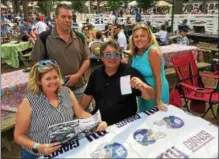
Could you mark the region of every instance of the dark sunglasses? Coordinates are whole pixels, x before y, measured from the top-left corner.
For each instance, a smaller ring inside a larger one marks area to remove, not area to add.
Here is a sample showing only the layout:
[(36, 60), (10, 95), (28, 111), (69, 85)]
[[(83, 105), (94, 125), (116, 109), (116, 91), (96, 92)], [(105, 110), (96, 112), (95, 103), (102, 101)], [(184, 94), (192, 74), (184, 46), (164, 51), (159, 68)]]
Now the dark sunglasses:
[(38, 63), (39, 67), (44, 67), (50, 65), (57, 65), (57, 62), (54, 60), (43, 60)]
[(120, 53), (116, 52), (114, 53), (104, 53), (103, 55), (106, 59), (110, 59), (111, 57), (115, 58), (119, 58), (120, 57)]

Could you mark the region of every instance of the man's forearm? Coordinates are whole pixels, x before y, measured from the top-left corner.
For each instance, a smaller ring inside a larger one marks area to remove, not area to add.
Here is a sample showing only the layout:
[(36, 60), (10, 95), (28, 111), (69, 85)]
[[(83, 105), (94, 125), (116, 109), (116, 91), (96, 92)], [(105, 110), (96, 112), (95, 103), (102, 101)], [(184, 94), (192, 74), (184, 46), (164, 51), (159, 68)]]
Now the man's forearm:
[(80, 106), (85, 110), (87, 109), (89, 105), (93, 98), (93, 96), (84, 94), (83, 95), (80, 102)]
[(81, 67), (77, 73), (80, 77), (84, 74), (89, 67), (90, 65), (90, 59), (86, 60), (84, 60)]

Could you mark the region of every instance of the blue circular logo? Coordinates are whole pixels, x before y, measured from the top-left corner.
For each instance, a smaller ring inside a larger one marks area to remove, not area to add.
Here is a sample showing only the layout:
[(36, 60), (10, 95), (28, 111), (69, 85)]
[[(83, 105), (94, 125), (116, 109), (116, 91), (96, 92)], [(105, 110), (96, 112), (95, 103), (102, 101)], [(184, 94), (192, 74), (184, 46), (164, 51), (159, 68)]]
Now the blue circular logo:
[(150, 129), (140, 129), (136, 131), (135, 131), (133, 135), (133, 137), (138, 143), (142, 145), (147, 146), (156, 142), (155, 138), (153, 136), (153, 131)]
[(104, 150), (108, 152), (109, 154), (109, 158), (127, 158), (128, 154), (128, 152), (126, 148), (122, 145), (116, 142), (112, 143), (114, 144), (109, 144), (104, 146)]
[(170, 116), (163, 118), (163, 120), (168, 127), (173, 128), (175, 129), (180, 128), (184, 126), (184, 121), (181, 119), (177, 117), (173, 116)]

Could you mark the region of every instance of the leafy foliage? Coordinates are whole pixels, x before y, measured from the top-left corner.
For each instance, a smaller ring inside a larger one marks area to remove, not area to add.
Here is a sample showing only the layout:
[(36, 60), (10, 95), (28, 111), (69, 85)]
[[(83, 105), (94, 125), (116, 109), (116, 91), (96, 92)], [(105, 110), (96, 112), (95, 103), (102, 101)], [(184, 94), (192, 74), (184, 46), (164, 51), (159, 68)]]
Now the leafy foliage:
[(74, 0), (70, 1), (72, 2), (71, 8), (75, 11), (82, 13), (84, 12), (88, 12), (87, 8), (85, 6), (85, 2), (87, 1)]
[(145, 9), (147, 9), (153, 6), (154, 6), (155, 2), (155, 0), (137, 0), (138, 4), (137, 7)]

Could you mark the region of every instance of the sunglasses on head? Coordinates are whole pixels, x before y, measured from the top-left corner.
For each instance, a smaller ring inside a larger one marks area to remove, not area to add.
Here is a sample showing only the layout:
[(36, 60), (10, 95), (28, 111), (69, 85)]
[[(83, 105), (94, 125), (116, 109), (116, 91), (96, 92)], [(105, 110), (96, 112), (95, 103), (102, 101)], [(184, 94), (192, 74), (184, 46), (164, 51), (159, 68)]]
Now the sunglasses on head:
[(50, 65), (57, 65), (57, 62), (54, 60), (43, 60), (38, 63), (39, 67), (44, 67)]
[(114, 53), (104, 53), (104, 55), (103, 55), (106, 59), (110, 59), (111, 57), (115, 58), (119, 58), (120, 57), (120, 53), (116, 52)]

